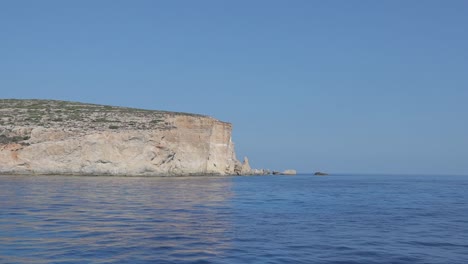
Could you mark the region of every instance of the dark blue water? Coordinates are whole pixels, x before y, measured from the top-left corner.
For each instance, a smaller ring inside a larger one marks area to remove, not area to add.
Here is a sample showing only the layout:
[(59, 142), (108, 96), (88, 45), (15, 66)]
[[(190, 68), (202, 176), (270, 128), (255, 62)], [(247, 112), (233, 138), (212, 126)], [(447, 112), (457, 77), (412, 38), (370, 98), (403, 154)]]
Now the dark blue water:
[(48, 177), (44, 176), (26, 177), (0, 176), (0, 263), (445, 263), (468, 263), (468, 176), (338, 176), (320, 177), (308, 175), (292, 176), (166, 178), (84, 177)]

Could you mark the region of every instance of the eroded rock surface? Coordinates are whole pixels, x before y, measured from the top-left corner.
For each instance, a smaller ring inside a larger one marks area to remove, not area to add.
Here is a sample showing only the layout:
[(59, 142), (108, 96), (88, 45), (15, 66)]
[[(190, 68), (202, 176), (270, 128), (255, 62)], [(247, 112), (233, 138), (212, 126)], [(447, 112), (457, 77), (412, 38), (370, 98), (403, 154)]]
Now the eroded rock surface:
[(285, 175), (295, 175), (297, 174), (296, 170), (290, 169), (284, 171), (280, 174)]
[(140, 175), (157, 176), (209, 174), (222, 175), (236, 174), (235, 168), (239, 163), (236, 158), (231, 135), (232, 125), (206, 116), (190, 114), (106, 106), (59, 101), (43, 100), (0, 100), (0, 174), (62, 174), (85, 175), (121, 175), (136, 176)]

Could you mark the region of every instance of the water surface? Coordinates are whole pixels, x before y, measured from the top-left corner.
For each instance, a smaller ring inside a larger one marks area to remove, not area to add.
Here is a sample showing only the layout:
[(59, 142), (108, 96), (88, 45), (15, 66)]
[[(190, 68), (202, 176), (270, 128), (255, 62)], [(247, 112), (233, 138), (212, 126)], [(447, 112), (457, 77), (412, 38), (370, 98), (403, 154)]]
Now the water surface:
[(0, 263), (468, 263), (468, 176), (400, 176), (346, 175), (323, 177), (308, 175), (291, 176), (154, 178), (41, 176), (0, 176)]

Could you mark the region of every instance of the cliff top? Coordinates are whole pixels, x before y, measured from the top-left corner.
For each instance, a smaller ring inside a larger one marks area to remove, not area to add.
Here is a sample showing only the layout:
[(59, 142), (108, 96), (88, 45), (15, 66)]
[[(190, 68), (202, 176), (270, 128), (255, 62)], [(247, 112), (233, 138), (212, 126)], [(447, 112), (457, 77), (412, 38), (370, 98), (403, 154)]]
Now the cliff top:
[(80, 129), (84, 128), (100, 130), (105, 129), (139, 129), (143, 130), (152, 129), (172, 129), (171, 125), (165, 119), (171, 116), (182, 115), (198, 117), (207, 117), (202, 115), (186, 113), (139, 109), (133, 108), (91, 104), (75, 102), (54, 100), (22, 99), (0, 99), (0, 126), (8, 127), (15, 126), (43, 127), (48, 128), (63, 128)]

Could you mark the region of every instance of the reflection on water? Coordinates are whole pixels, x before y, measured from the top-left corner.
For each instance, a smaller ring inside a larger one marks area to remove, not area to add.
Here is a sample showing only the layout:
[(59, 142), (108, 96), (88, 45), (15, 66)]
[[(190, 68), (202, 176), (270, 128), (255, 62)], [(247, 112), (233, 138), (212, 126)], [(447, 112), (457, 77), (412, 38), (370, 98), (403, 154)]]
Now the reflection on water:
[(25, 177), (0, 176), (0, 263), (355, 263), (409, 263), (413, 264), (432, 263), (468, 263), (468, 177), (430, 176), (378, 176), (368, 175), (317, 177), (309, 175), (298, 175), (293, 177), (272, 176), (264, 177), (133, 178), (117, 177)]
[(71, 261), (114, 262), (163, 261), (168, 262), (182, 260), (192, 262), (221, 254), (231, 243), (229, 237), (231, 208), (226, 201), (231, 195), (231, 178), (135, 178), (113, 177), (40, 177), (1, 177), (0, 201), (0, 261), (38, 263), (42, 260)]

